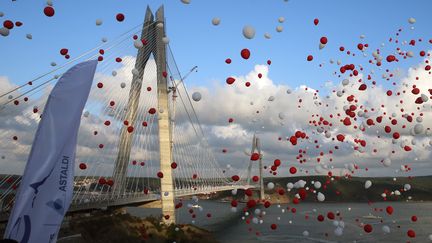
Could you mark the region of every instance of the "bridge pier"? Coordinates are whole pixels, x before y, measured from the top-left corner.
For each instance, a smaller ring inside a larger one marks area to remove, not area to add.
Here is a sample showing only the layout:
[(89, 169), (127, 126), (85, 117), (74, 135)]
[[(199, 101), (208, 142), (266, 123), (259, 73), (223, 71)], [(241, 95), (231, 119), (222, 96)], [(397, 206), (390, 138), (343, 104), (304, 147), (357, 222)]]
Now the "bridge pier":
[[(141, 38), (148, 41), (147, 45), (139, 49), (136, 60), (135, 67), (138, 71), (138, 76), (134, 74), (130, 91), (126, 118), (131, 124), (135, 124), (142, 85), (142, 81), (144, 70), (151, 53), (153, 53), (156, 62), (157, 70), (157, 85), (158, 115), (159, 140), (160, 156), (160, 170), (163, 174), (161, 181), (161, 195), (163, 219), (164, 223), (168, 224), (175, 223), (174, 190), (171, 165), (172, 161), (172, 142), (169, 103), (166, 56), (166, 45), (163, 40), (165, 33), (164, 8), (162, 6), (156, 11), (156, 20), (148, 6), (147, 8)], [(114, 183), (113, 194), (121, 197), (125, 192), (126, 186), (127, 170), (129, 162), (132, 143), (133, 133), (128, 133), (125, 126), (121, 131), (118, 155), (116, 161), (113, 175)]]
[(156, 35), (156, 45), (155, 56), (157, 67), (158, 112), (159, 120), (158, 119), (159, 129), (160, 163), (160, 169), (163, 174), (161, 181), (161, 196), (163, 219), (164, 223), (168, 224), (175, 223), (174, 188), (173, 183), (171, 163), (173, 162), (172, 151), (172, 141), (169, 105), (168, 87), (166, 71), (166, 46), (162, 39), (165, 35), (164, 9), (162, 5), (156, 12), (156, 21), (157, 23), (155, 27)]
[[(251, 154), (258, 152), (259, 156), (259, 181), (260, 185), (259, 198), (261, 201), (265, 199), (264, 189), (263, 172), (262, 158), (261, 147), (260, 141), (258, 137), (254, 134), (252, 144)], [(247, 181), (247, 185), (250, 185), (252, 164), (254, 162), (251, 160), (249, 161), (248, 170)]]

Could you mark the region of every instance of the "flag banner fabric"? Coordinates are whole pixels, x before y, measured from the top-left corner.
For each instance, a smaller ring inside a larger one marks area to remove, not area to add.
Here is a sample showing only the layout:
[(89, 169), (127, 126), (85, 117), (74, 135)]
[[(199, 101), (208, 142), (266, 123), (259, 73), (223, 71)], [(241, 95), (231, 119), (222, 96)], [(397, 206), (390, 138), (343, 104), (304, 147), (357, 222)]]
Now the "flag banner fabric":
[(76, 145), (82, 112), (87, 101), (96, 69), (97, 61), (93, 60), (77, 64), (64, 73), (51, 92), (46, 103), (33, 143), (32, 147), (15, 200), (5, 233), (4, 238), (13, 239), (21, 243), (41, 243), (56, 242), (60, 226), (72, 200)]

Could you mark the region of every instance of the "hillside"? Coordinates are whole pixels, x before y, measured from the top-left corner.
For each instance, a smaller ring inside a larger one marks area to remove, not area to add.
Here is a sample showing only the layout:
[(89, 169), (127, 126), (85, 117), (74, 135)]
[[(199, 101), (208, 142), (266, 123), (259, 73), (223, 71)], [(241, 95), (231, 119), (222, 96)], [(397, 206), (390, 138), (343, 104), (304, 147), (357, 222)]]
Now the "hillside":
[[(306, 186), (313, 188), (311, 181), (320, 181), (323, 186), (316, 190), (323, 193), (326, 198), (325, 202), (374, 202), (383, 200), (381, 194), (385, 192), (387, 193), (387, 200), (394, 201), (404, 201), (409, 199), (410, 196), (412, 201), (432, 201), (432, 176), (425, 176), (412, 178), (404, 177), (399, 177), (394, 181), (392, 177), (380, 177), (376, 178), (358, 177), (353, 177), (349, 179), (343, 178), (336, 180), (330, 181), (328, 176), (305, 176), (303, 177), (267, 178), (263, 179), (266, 186), (268, 182), (272, 182), (276, 185), (274, 190), (268, 190), (266, 187), (266, 194), (273, 194), (277, 193), (276, 188), (286, 188), (289, 182), (294, 183), (300, 180), (303, 180), (307, 182)], [(316, 196), (309, 192), (305, 200), (307, 202), (316, 201)], [(286, 194), (291, 198), (299, 191), (297, 189), (293, 189)], [(366, 190), (364, 185), (367, 180), (371, 181), (373, 185)], [(400, 196), (390, 195), (391, 191), (399, 190), (401, 194)], [(409, 184), (412, 188), (407, 191), (403, 189), (405, 184)]]

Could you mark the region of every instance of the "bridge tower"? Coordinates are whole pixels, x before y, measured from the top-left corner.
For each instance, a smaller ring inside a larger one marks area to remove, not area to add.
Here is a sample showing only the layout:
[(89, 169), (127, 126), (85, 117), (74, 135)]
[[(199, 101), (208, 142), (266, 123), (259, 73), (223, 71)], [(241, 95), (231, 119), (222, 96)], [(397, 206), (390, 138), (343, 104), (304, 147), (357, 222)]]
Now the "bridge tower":
[[(163, 5), (156, 11), (156, 20), (148, 5), (147, 8), (141, 34), (141, 39), (147, 40), (147, 44), (138, 50), (135, 67), (138, 71), (133, 77), (131, 85), (125, 118), (131, 124), (135, 124), (142, 85), (142, 80), (145, 67), (152, 52), (156, 62), (157, 70), (158, 119), (159, 135), (160, 159), (160, 168), (163, 175), (161, 179), (161, 194), (163, 221), (167, 224), (175, 223), (174, 192), (171, 164), (172, 160), (172, 142), (168, 96), (169, 88), (168, 90), (166, 55), (166, 45), (163, 40), (165, 36), (165, 29), (164, 10)], [(128, 133), (126, 127), (123, 127), (120, 134), (119, 149), (113, 174), (114, 182), (113, 193), (120, 197), (125, 195), (126, 189), (127, 170), (130, 158), (132, 143), (133, 133)]]
[[(261, 145), (259, 137), (254, 134), (252, 144), (251, 154), (255, 153), (256, 152), (260, 155), (259, 160), (259, 171), (260, 191), (259, 196), (260, 200), (264, 200), (265, 196), (264, 191), (263, 170), (262, 159)], [(248, 168), (247, 185), (250, 185), (251, 173), (252, 165), (253, 161), (251, 159), (249, 162)]]

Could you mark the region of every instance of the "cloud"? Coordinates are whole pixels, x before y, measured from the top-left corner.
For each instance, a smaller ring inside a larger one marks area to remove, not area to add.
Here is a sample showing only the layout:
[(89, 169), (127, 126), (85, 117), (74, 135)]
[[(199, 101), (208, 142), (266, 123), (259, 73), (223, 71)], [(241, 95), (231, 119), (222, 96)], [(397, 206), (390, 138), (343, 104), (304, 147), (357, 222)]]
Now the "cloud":
[[(430, 133), (426, 130), (432, 126), (430, 101), (420, 105), (413, 103), (417, 96), (411, 93), (412, 85), (416, 85), (423, 94), (428, 94), (431, 78), (424, 70), (424, 63), (409, 69), (406, 75), (401, 77), (401, 84), (393, 88), (393, 93), (401, 92), (399, 96), (385, 96), (387, 88), (382, 86), (368, 87), (367, 91), (358, 91), (358, 80), (364, 78), (364, 74), (350, 78), (348, 86), (327, 82), (325, 87), (331, 91), (327, 94), (304, 85), (294, 88), (271, 81), (268, 65), (257, 65), (245, 76), (236, 76), (234, 85), (227, 85), (224, 80), (214, 80), (208, 85), (197, 87), (189, 87), (189, 95), (196, 91), (202, 93), (202, 100), (193, 104), (206, 139), (202, 138), (201, 130), (189, 104), (183, 86), (178, 86), (175, 108), (174, 158), (179, 164), (179, 170), (174, 171), (177, 176), (188, 177), (195, 173), (212, 175), (208, 166), (215, 163), (209, 148), (225, 171), (225, 175), (244, 174), (248, 165), (253, 133), (260, 137), (265, 164), (270, 167), (275, 159), (280, 159), (282, 163), (277, 175), (288, 176), (288, 167), (297, 166), (299, 175), (331, 172), (342, 175), (354, 172), (354, 175), (379, 176), (401, 175), (400, 165), (409, 165), (412, 169), (408, 175), (432, 174), (431, 160)], [(85, 171), (76, 170), (79, 175), (89, 175), (96, 173), (108, 176), (112, 173), (118, 152), (120, 132), (127, 127), (123, 124), (127, 118), (129, 95), (135, 59), (131, 57), (123, 57), (123, 62), (115, 66), (100, 66), (85, 109), (90, 115), (82, 117), (77, 150), (77, 163), (86, 162), (89, 168)], [(29, 97), (31, 102), (8, 106), (1, 111), (0, 138), (0, 165), (5, 173), (22, 173), (45, 100), (51, 87), (47, 87), (43, 94)], [(157, 107), (155, 65), (151, 58), (143, 79), (136, 124), (127, 124), (134, 127), (134, 135), (130, 161), (134, 160), (147, 162), (143, 168), (130, 166), (129, 173), (138, 176), (154, 176), (159, 169), (157, 115), (148, 114), (148, 109)], [(346, 126), (340, 121), (346, 117), (345, 110), (354, 103), (346, 101), (349, 95), (354, 95), (357, 115), (351, 126)], [(425, 132), (414, 137), (410, 132), (420, 111)], [(297, 130), (307, 134), (307, 138), (299, 140), (295, 147), (288, 140)], [(0, 94), (15, 86), (5, 78), (0, 77)], [(392, 126), (392, 132), (398, 131), (402, 137), (394, 141), (391, 135), (384, 132), (384, 126)], [(375, 120), (380, 114), (384, 117), (382, 122), (370, 127), (365, 123), (368, 118)], [(384, 167), (380, 161), (388, 156), (392, 161), (391, 167)], [(415, 113), (412, 124), (401, 115)], [(338, 134), (344, 134), (346, 141), (340, 142), (335, 139)], [(390, 125), (393, 112), (398, 122), (397, 126)], [(412, 152), (405, 152), (403, 146), (411, 146)], [(34, 104), (41, 110), (37, 114), (33, 113)], [(95, 86), (98, 82), (105, 84), (101, 90)], [(367, 111), (367, 115), (359, 115), (360, 110)], [(320, 119), (328, 121), (331, 125), (324, 125)], [(367, 141), (364, 148), (359, 140)], [(258, 174), (255, 163), (253, 174)], [(245, 82), (251, 82), (250, 87), (246, 87)], [(18, 136), (18, 141), (13, 140), (12, 136)], [(121, 89), (121, 83), (125, 83), (126, 87)], [(105, 121), (110, 121), (110, 126), (105, 125)], [(147, 127), (142, 126), (142, 122), (147, 122)], [(227, 122), (232, 117), (233, 123)], [(105, 145), (101, 150), (99, 144)]]

